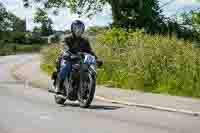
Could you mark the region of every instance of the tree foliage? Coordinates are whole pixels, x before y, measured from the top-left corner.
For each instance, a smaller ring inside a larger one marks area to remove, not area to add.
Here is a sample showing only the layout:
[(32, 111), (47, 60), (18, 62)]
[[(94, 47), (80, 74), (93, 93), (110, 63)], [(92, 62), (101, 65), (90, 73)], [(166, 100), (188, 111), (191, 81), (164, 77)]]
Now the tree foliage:
[(142, 28), (140, 27), (148, 27), (149, 30), (153, 28), (161, 23), (161, 19), (160, 15), (161, 11), (159, 7), (158, 0), (23, 0), (25, 5), (28, 5), (28, 1), (34, 1), (42, 3), (46, 9), (52, 8), (57, 9), (62, 7), (66, 7), (71, 9), (72, 13), (75, 13), (81, 16), (84, 15), (88, 17), (90, 17), (98, 12), (102, 11), (103, 8), (105, 4), (109, 4), (112, 8), (113, 24), (122, 27), (129, 27), (129, 26)]
[(8, 18), (9, 14), (6, 10), (2, 3), (0, 3), (0, 31), (5, 31), (10, 29), (11, 28), (11, 24)]
[(127, 1), (118, 0), (118, 2), (117, 2), (114, 0), (110, 0), (110, 4), (112, 7), (112, 12), (114, 23), (114, 24), (119, 25), (121, 26), (119, 27), (135, 26), (133, 27), (141, 28), (145, 27), (149, 29), (150, 31), (152, 28), (153, 25), (154, 27), (154, 28), (162, 22), (161, 19), (161, 14), (160, 16), (161, 11), (159, 7), (158, 2), (157, 0), (125, 0)]
[(26, 29), (26, 24), (24, 20), (21, 20), (21, 19), (10, 12), (7, 11), (5, 7), (4, 7), (2, 3), (0, 3), (0, 31), (20, 31), (24, 32)]
[(43, 36), (47, 36), (52, 34), (53, 32), (52, 26), (53, 22), (52, 21), (48, 16), (48, 15), (43, 9), (39, 8), (38, 8), (36, 13), (34, 17), (34, 22), (37, 23), (41, 24), (41, 32)]
[(189, 12), (185, 12), (181, 14), (182, 21), (182, 25), (184, 25), (188, 27), (192, 30), (192, 35), (194, 40), (196, 40), (200, 41), (200, 10), (193, 10)]
[(199, 31), (200, 29), (200, 11), (195, 11), (197, 12), (192, 12), (192, 22), (195, 27), (196, 25), (196, 29), (197, 27)]

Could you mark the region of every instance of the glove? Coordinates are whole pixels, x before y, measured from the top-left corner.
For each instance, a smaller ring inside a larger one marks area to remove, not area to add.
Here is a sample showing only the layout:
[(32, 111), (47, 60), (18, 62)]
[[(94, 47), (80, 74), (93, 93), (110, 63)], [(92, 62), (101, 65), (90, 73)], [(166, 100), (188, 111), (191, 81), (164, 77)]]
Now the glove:
[(97, 66), (101, 67), (103, 65), (103, 61), (98, 59), (97, 62)]

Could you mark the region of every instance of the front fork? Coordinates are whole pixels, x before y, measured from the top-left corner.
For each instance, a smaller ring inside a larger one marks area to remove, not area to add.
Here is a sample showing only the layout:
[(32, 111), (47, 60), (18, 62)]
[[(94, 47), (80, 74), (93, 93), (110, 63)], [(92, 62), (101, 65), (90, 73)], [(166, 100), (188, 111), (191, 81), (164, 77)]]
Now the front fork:
[(86, 64), (82, 64), (81, 66), (80, 73), (80, 84), (79, 91), (82, 97), (86, 96), (85, 95), (86, 90), (85, 83), (87, 79), (88, 67)]

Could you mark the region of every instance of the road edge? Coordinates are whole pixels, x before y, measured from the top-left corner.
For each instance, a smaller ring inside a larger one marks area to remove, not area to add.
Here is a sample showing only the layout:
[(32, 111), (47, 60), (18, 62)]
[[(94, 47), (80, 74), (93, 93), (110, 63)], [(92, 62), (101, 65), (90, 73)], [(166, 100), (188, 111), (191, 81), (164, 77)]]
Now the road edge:
[[(178, 109), (164, 107), (158, 106), (147, 104), (142, 104), (130, 102), (117, 100), (110, 99), (105, 97), (96, 95), (95, 98), (95, 99), (106, 102), (117, 104), (135, 107), (145, 108), (154, 110), (163, 111), (171, 112), (180, 113), (193, 116), (200, 116), (200, 112), (196, 112), (188, 110)], [(22, 64), (18, 64), (14, 66), (13, 66), (11, 70), (11, 74), (13, 77), (14, 78), (18, 80), (26, 81), (25, 77), (24, 77), (15, 71), (18, 71), (16, 70), (16, 66), (19, 67), (19, 66), (23, 66), (29, 63), (24, 63)], [(41, 88), (41, 86), (33, 82), (28, 82), (28, 80), (26, 84), (37, 88)]]

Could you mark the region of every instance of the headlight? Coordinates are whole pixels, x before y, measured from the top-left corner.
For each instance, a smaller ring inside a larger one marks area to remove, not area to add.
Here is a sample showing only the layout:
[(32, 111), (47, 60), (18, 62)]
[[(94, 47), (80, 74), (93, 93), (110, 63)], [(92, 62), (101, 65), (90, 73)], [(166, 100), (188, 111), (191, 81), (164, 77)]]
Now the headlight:
[(85, 56), (84, 63), (89, 65), (96, 64), (96, 61), (95, 56), (93, 56), (89, 54), (88, 54), (86, 55)]

